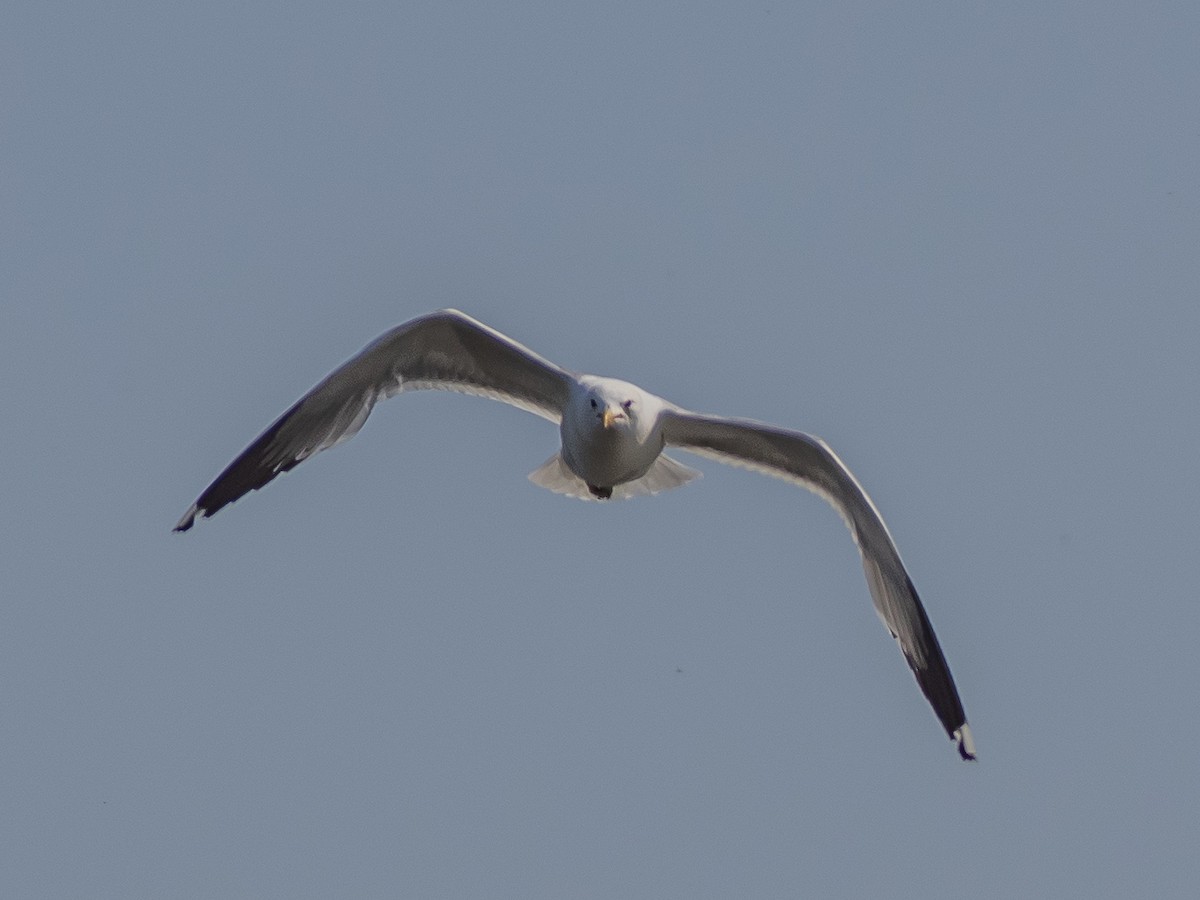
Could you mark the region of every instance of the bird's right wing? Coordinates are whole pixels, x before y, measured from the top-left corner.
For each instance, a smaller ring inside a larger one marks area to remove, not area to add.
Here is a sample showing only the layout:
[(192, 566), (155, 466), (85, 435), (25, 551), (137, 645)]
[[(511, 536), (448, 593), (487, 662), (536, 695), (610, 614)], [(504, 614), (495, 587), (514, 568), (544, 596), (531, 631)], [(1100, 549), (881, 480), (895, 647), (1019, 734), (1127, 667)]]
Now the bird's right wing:
[(558, 423), (575, 376), (497, 331), (456, 310), (443, 310), (410, 321), (391, 329), (329, 375), (284, 413), (220, 474), (183, 516), (173, 530), (186, 532), (198, 517), (207, 517), (313, 455), (353, 436), (363, 425), (377, 401), (407, 390), (434, 389), (455, 391), (489, 397), (530, 411)]

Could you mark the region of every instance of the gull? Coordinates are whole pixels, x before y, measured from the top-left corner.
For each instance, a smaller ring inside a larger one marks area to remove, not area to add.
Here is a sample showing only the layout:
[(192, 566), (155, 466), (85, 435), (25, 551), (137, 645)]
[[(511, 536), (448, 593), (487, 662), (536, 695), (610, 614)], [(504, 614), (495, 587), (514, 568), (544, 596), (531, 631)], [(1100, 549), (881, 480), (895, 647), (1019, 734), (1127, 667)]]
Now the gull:
[(876, 613), (896, 640), (924, 695), (964, 761), (975, 759), (974, 743), (952, 675), (931, 624), (881, 515), (854, 476), (823, 440), (807, 434), (753, 421), (694, 413), (621, 380), (572, 372), (556, 365), (508, 337), (457, 310), (440, 310), (392, 328), (334, 371), (287, 410), (220, 473), (173, 528), (180, 533), (315, 454), (347, 440), (360, 430), (377, 402), (410, 390), (448, 390), (492, 398), (532, 412), (560, 426), (561, 448), (528, 477), (540, 487), (585, 500), (604, 500), (654, 494), (686, 484), (701, 474), (664, 454), (669, 446), (795, 483), (826, 499), (842, 517), (857, 544)]

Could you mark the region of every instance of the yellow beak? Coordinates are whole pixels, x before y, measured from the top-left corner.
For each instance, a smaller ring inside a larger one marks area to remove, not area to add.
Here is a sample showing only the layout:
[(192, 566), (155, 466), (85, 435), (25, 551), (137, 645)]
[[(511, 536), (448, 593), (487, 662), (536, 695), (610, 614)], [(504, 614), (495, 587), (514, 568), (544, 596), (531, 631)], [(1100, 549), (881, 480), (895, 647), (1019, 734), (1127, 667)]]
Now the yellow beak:
[(616, 413), (610, 409), (606, 409), (602, 416), (602, 423), (604, 428), (606, 429), (610, 428), (617, 417)]

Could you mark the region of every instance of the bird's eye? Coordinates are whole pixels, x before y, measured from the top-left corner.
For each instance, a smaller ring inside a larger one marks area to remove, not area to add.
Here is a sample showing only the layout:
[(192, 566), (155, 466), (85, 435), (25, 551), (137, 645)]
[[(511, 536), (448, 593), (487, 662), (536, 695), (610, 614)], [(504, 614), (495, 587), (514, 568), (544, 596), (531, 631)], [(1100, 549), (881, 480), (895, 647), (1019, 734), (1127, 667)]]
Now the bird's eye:
[(590, 401), (591, 406), (593, 409), (597, 408), (597, 402), (593, 397)]
[(622, 403), (623, 410), (629, 411), (633, 404), (633, 400), (627, 400)]

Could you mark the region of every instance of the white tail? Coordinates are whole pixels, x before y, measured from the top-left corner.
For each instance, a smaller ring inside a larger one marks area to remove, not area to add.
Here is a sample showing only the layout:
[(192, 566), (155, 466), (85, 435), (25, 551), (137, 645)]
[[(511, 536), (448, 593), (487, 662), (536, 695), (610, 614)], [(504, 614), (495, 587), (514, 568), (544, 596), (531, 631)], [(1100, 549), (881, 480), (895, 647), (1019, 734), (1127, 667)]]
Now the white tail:
[[(701, 476), (700, 472), (660, 454), (645, 474), (636, 480), (615, 486), (612, 495), (612, 499), (624, 499), (655, 494), (681, 486)], [(593, 495), (584, 481), (567, 467), (560, 454), (556, 453), (528, 476), (533, 483), (556, 493), (585, 500), (600, 499)]]

